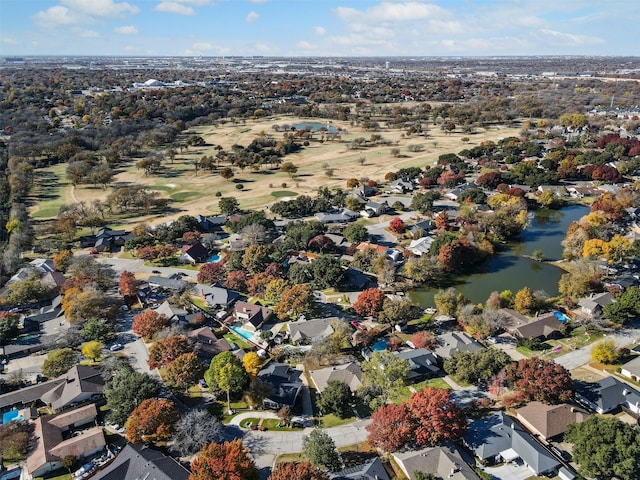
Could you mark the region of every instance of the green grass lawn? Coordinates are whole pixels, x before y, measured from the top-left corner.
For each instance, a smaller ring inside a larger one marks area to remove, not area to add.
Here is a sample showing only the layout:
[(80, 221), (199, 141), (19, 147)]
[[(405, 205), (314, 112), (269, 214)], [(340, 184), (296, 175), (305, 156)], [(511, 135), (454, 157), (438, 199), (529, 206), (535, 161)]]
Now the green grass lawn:
[(227, 332), (229, 333), (224, 334), (224, 338), (231, 342), (235, 344), (240, 348), (244, 350), (252, 350), (254, 349), (253, 345), (247, 342), (244, 338), (237, 334), (232, 332)]
[(269, 430), (284, 431), (293, 431), (302, 430), (302, 428), (297, 427), (279, 426), (281, 422), (279, 419), (263, 419), (261, 425), (265, 427), (265, 428)]
[(523, 346), (516, 347), (516, 350), (527, 357), (531, 357), (535, 356), (546, 359), (553, 359), (574, 350), (582, 348), (595, 342), (603, 338), (604, 332), (588, 332), (584, 327), (580, 327), (573, 330), (568, 337), (555, 340), (548, 340), (543, 343), (544, 350), (532, 350)]
[(284, 190), (281, 190), (277, 191), (271, 192), (271, 196), (276, 197), (274, 198), (293, 197), (299, 196), (297, 192)]
[(66, 469), (59, 469), (52, 472), (46, 476), (40, 477), (35, 477), (34, 480), (71, 480), (72, 477), (70, 473), (66, 472)]
[(329, 428), (338, 426), (350, 423), (356, 420), (355, 416), (342, 419), (334, 414), (328, 414), (321, 416), (317, 419), (321, 427), (325, 428)]
[(287, 453), (285, 454), (281, 454), (276, 458), (275, 463), (276, 465), (280, 463), (291, 462), (299, 462), (305, 460), (305, 459), (301, 453)]
[(180, 192), (170, 194), (171, 199), (177, 202), (181, 202), (201, 197), (205, 194), (201, 192), (191, 191), (182, 191)]
[(250, 417), (245, 419), (241, 421), (241, 426), (245, 428), (249, 428), (251, 426), (256, 426), (259, 424), (260, 420), (259, 418)]
[(434, 379), (429, 379), (418, 383), (412, 386), (418, 391), (419, 391), (426, 387), (432, 387), (434, 388), (450, 390), (451, 386), (442, 378), (432, 378)]

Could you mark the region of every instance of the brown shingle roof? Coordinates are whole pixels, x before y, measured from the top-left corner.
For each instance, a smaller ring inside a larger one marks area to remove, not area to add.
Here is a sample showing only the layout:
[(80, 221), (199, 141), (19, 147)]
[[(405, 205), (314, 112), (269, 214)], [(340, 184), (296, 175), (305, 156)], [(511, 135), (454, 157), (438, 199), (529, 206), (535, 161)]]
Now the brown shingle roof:
[(582, 409), (567, 404), (553, 405), (547, 405), (540, 402), (532, 402), (527, 405), (516, 410), (517, 417), (527, 428), (540, 435), (545, 439), (552, 438), (565, 432), (567, 425), (571, 423), (578, 423), (584, 421), (588, 417), (588, 413)]

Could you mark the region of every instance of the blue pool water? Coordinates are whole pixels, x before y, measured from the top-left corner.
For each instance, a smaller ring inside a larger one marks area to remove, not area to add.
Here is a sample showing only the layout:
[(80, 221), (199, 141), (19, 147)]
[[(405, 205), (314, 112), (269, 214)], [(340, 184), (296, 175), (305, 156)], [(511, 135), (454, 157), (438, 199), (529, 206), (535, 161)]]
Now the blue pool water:
[(5, 412), (2, 416), (2, 423), (5, 424), (10, 422), (14, 420), (22, 420), (23, 418), (19, 415), (19, 411), (17, 410), (12, 410), (8, 412)]
[(570, 319), (564, 314), (558, 311), (554, 311), (554, 314), (559, 321), (564, 324), (565, 323)]
[(212, 263), (216, 263), (220, 261), (221, 261), (222, 257), (220, 256), (222, 255), (217, 254), (210, 256), (207, 260), (207, 262)]
[(240, 327), (235, 326), (230, 328), (232, 329), (232, 330), (243, 338), (246, 339), (250, 339), (252, 338), (254, 334), (253, 333), (243, 329)]
[(387, 349), (387, 343), (386, 339), (380, 339), (371, 346), (371, 350), (376, 351), (383, 351)]

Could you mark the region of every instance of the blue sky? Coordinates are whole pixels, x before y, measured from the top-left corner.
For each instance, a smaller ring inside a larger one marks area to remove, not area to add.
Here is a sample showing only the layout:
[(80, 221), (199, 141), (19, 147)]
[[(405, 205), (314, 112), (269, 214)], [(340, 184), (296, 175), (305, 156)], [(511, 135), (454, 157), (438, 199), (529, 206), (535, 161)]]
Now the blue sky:
[(385, 0), (4, 0), (0, 0), (0, 55), (56, 55), (193, 56), (253, 55), (276, 56), (464, 56), (509, 55), (640, 55), (640, 36), (638, 32), (639, 0)]

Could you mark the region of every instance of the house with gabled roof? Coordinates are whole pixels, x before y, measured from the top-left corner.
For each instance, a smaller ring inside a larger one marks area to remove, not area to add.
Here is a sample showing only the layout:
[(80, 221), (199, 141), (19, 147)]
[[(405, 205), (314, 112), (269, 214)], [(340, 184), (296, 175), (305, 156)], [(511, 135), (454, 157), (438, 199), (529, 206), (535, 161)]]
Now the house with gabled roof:
[(608, 292), (591, 294), (590, 296), (579, 299), (577, 303), (580, 308), (580, 312), (587, 315), (595, 317), (602, 315), (603, 307), (616, 301), (614, 296)]
[(301, 379), (302, 371), (290, 367), (289, 365), (273, 361), (258, 373), (258, 378), (265, 383), (271, 386), (272, 390), (268, 397), (263, 400), (263, 405), (267, 408), (278, 409), (286, 406), (292, 408), (295, 404), (297, 398), (304, 384)]
[(286, 331), (290, 341), (295, 344), (311, 344), (323, 340), (333, 334), (334, 330), (331, 324), (333, 318), (321, 318), (303, 321), (303, 320), (287, 323)]
[(484, 349), (485, 347), (467, 333), (454, 331), (442, 334), (437, 337), (437, 346), (434, 351), (441, 359), (447, 359), (457, 353), (464, 352), (474, 353), (475, 352)]
[(465, 438), (465, 442), (477, 457), (483, 462), (490, 464), (513, 461), (520, 458), (529, 469), (536, 475), (543, 475), (554, 471), (561, 466), (560, 462), (539, 443), (528, 434), (518, 423), (504, 412), (500, 411), (483, 418), (474, 421), (469, 425)]
[(183, 245), (181, 249), (181, 254), (178, 260), (181, 262), (193, 264), (205, 262), (209, 256), (209, 251), (202, 243), (198, 242), (192, 245)]
[(93, 480), (123, 480), (136, 479), (159, 480), (188, 480), (191, 472), (171, 457), (166, 455), (154, 447), (146, 444), (132, 444), (128, 443), (117, 456), (116, 459), (105, 468), (92, 477)]
[(416, 480), (416, 472), (431, 474), (438, 478), (457, 480), (479, 480), (478, 476), (471, 467), (463, 459), (457, 447), (453, 443), (440, 446), (428, 447), (417, 450), (406, 450), (392, 453), (392, 456), (398, 466), (409, 480)]
[(627, 384), (613, 377), (609, 376), (596, 382), (579, 384), (576, 389), (576, 398), (599, 414), (603, 414), (614, 411), (621, 407), (637, 417), (640, 417), (640, 392)]
[(409, 365), (409, 372), (407, 380), (411, 383), (417, 382), (427, 378), (431, 378), (439, 374), (440, 370), (437, 357), (429, 350), (421, 348), (398, 352), (394, 352), (395, 357), (408, 361)]
[(272, 317), (272, 313), (270, 309), (258, 304), (253, 304), (243, 301), (238, 301), (234, 306), (234, 317), (242, 323), (242, 328), (251, 332), (255, 332), (266, 322)]
[(320, 394), (327, 386), (330, 381), (339, 381), (348, 385), (351, 391), (355, 393), (362, 384), (362, 370), (358, 362), (350, 362), (341, 365), (337, 365), (325, 368), (309, 371), (309, 375), (316, 388), (317, 393)]
[(519, 338), (536, 338), (542, 340), (553, 338), (560, 336), (562, 328), (562, 324), (554, 314), (549, 314), (538, 317), (530, 317), (523, 315), (516, 311), (511, 309), (504, 308), (499, 310), (505, 317), (508, 323), (505, 329), (513, 336)]
[(103, 396), (105, 382), (100, 371), (92, 367), (77, 365), (72, 368), (63, 376), (65, 381), (55, 386), (47, 392), (43, 393), (41, 398), (43, 402), (50, 405), (54, 411), (59, 411), (70, 405), (79, 403)]
[(193, 289), (206, 303), (211, 308), (226, 308), (233, 304), (240, 296), (240, 293), (215, 285), (208, 286), (201, 284), (196, 284)]
[(583, 409), (576, 406), (564, 403), (557, 405), (549, 405), (539, 402), (534, 401), (520, 408), (516, 409), (516, 417), (525, 428), (535, 435), (539, 436), (545, 440), (553, 439), (564, 434), (569, 424), (574, 423), (580, 423), (588, 419), (589, 413)]
[(378, 457), (374, 457), (358, 465), (351, 466), (333, 474), (328, 477), (332, 480), (390, 480), (390, 478), (382, 463)]
[(631, 360), (622, 365), (621, 367), (620, 374), (636, 382), (640, 381), (640, 356), (636, 356)]
[(165, 316), (169, 321), (169, 322), (186, 323), (187, 319), (188, 312), (184, 309), (180, 307), (173, 305), (166, 300), (158, 306), (155, 310), (157, 314)]
[(217, 338), (210, 327), (205, 326), (189, 332), (188, 336), (194, 344), (195, 350), (197, 354), (200, 358), (209, 360), (219, 353), (231, 350), (231, 347), (227, 341), (223, 338)]
[(153, 288), (158, 288), (181, 292), (185, 290), (188, 284), (188, 283), (179, 276), (172, 275), (168, 277), (157, 276), (155, 275), (151, 275), (148, 280), (149, 286)]

